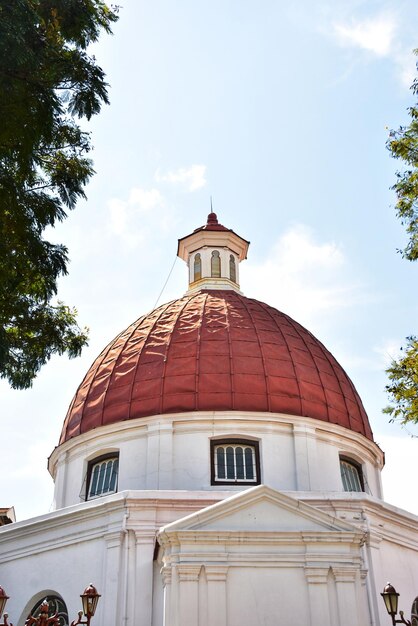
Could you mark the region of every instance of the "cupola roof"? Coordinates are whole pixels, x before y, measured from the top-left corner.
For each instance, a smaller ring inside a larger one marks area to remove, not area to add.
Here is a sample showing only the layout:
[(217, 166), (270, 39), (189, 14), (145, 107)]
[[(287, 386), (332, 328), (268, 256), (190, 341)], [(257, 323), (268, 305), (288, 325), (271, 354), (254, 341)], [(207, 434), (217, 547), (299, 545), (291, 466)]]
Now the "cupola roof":
[(183, 237), (178, 240), (178, 248), (177, 255), (187, 262), (191, 253), (205, 246), (221, 246), (228, 247), (237, 254), (240, 260), (246, 259), (250, 242), (236, 234), (233, 230), (227, 228), (218, 222), (217, 215), (212, 211), (208, 216), (206, 224), (197, 228), (190, 234)]

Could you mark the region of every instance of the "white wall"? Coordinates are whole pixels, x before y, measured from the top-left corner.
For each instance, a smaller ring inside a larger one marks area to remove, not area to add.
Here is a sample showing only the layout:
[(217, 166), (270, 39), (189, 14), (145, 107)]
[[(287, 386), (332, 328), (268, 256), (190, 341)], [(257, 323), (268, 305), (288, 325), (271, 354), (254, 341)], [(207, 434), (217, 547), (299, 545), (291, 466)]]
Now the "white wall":
[[(10, 597), (7, 609), (15, 626), (23, 626), (29, 608), (46, 593), (59, 593), (68, 605), (70, 621), (75, 619), (81, 607), (79, 595), (88, 584), (94, 583), (102, 597), (92, 625), (111, 626), (128, 623), (138, 626), (163, 626), (163, 582), (171, 588), (170, 615), (199, 615), (200, 621), (166, 622), (165, 626), (253, 626), (254, 615), (260, 616), (262, 625), (275, 626), (279, 601), (283, 601), (282, 623), (305, 623), (311, 626), (387, 626), (388, 619), (379, 593), (389, 579), (401, 594), (400, 605), (408, 615), (418, 588), (418, 518), (385, 504), (366, 494), (294, 492), (291, 498), (277, 492), (276, 501), (294, 501), (294, 511), (300, 514), (300, 528), (292, 524), (290, 532), (286, 514), (268, 515), (267, 503), (240, 514), (234, 503), (237, 496), (251, 496), (251, 490), (234, 494), (230, 491), (156, 491), (118, 493), (29, 520), (0, 528), (0, 583)], [(155, 540), (158, 530), (176, 520), (184, 525), (160, 552), (159, 562), (153, 561)], [(208, 506), (229, 507), (229, 513), (218, 521), (208, 518)], [(186, 530), (197, 511), (203, 527), (194, 531)], [(310, 504), (314, 512), (308, 522), (303, 503)], [(331, 527), (324, 533), (312, 529), (316, 523)], [(323, 512), (328, 514), (329, 523), (323, 519)], [(167, 556), (162, 576), (159, 571)], [(345, 525), (354, 532), (345, 532)], [(327, 622), (323, 616), (325, 605)]]
[[(118, 451), (120, 461), (118, 489), (161, 489), (204, 490), (223, 489), (210, 484), (210, 439), (234, 437), (259, 441), (261, 473), (261, 482), (283, 491), (343, 491), (338, 456), (342, 453), (361, 463), (367, 482), (366, 491), (379, 498), (381, 494), (380, 470), (383, 462), (383, 454), (376, 445), (363, 436), (343, 428), (316, 420), (269, 413), (195, 412), (151, 417), (125, 421), (111, 426), (105, 426), (75, 438), (55, 449), (50, 459), (49, 468), (55, 479), (55, 507), (60, 508), (78, 503), (85, 498), (87, 465), (89, 461), (107, 452)], [(227, 485), (225, 490), (247, 488)]]

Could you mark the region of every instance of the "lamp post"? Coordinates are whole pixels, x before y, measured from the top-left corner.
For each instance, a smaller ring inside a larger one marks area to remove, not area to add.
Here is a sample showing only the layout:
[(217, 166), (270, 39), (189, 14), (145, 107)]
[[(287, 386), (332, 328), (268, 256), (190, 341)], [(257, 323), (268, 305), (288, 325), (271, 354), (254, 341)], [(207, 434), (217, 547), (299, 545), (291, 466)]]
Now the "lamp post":
[[(91, 584), (84, 590), (84, 593), (80, 595), (82, 602), (83, 610), (78, 612), (78, 619), (73, 621), (70, 626), (76, 626), (80, 624), (85, 624), (88, 626), (90, 626), (90, 619), (94, 616), (97, 606), (99, 598), (101, 597), (96, 588)], [(84, 622), (82, 619), (83, 612), (86, 619)]]
[[(3, 614), (7, 601), (9, 598), (6, 593), (2, 587), (0, 587), (0, 621)], [(0, 626), (14, 626), (8, 622), (8, 614), (4, 612), (4, 619), (3, 623), (0, 623)]]
[(394, 587), (388, 582), (381, 594), (383, 598), (387, 612), (391, 617), (393, 626), (398, 623), (404, 624), (407, 626), (411, 626), (411, 622), (409, 620), (405, 620), (403, 611), (399, 611), (400, 619), (395, 619), (398, 611), (398, 603), (399, 593), (397, 593)]

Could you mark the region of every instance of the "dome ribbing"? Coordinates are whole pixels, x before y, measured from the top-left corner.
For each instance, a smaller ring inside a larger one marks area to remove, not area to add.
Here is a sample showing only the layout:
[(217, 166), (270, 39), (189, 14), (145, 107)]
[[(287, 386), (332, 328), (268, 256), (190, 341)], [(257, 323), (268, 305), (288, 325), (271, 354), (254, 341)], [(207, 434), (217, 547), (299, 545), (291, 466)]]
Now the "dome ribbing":
[(136, 321), (114, 339), (102, 352), (89, 369), (70, 406), (63, 427), (60, 443), (100, 426), (152, 415), (211, 410), (270, 412), (310, 417), (345, 427), (372, 439), (372, 434), (365, 410), (351, 380), (329, 351), (306, 329), (286, 315), (266, 304), (230, 291), (201, 291), (163, 305)]

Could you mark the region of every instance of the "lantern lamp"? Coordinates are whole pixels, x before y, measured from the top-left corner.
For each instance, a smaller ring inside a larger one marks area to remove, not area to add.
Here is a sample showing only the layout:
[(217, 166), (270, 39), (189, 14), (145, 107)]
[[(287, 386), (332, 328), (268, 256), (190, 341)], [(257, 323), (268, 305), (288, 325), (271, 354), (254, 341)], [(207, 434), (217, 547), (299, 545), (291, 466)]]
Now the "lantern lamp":
[(399, 611), (400, 620), (395, 618), (398, 612), (398, 603), (399, 593), (397, 593), (395, 588), (388, 582), (381, 594), (383, 598), (387, 612), (391, 617), (393, 626), (397, 624), (403, 624), (407, 626), (411, 626), (411, 622), (405, 619), (403, 611)]
[(397, 593), (394, 587), (388, 582), (381, 594), (385, 603), (386, 609), (389, 615), (393, 617), (397, 614), (398, 610), (398, 603), (399, 593)]
[(97, 606), (99, 598), (101, 597), (96, 588), (91, 583), (84, 591), (81, 595), (83, 610), (84, 614), (88, 619), (94, 616)]

